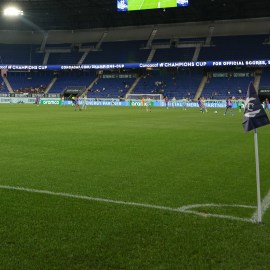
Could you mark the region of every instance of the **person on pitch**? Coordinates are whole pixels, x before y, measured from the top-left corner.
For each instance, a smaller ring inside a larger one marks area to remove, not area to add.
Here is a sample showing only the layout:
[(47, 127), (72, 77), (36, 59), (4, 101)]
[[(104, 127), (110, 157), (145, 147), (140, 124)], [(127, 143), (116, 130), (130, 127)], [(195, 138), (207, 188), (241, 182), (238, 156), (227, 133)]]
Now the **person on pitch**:
[(230, 97), (226, 99), (226, 108), (224, 112), (224, 116), (226, 116), (227, 111), (229, 110), (232, 116), (234, 116), (234, 114), (232, 108), (233, 104), (232, 97)]
[(205, 107), (202, 100), (202, 98), (201, 96), (198, 100), (198, 104), (200, 109), (200, 112), (203, 113), (205, 112)]

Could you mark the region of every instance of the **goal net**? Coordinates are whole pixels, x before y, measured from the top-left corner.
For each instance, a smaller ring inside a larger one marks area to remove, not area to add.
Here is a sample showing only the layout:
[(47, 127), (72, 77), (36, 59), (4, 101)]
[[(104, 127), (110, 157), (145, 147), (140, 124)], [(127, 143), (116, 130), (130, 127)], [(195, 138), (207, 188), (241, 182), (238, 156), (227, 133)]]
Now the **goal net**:
[(163, 100), (163, 95), (161, 94), (127, 94), (126, 96), (126, 100), (141, 100), (142, 98), (146, 99), (157, 100)]

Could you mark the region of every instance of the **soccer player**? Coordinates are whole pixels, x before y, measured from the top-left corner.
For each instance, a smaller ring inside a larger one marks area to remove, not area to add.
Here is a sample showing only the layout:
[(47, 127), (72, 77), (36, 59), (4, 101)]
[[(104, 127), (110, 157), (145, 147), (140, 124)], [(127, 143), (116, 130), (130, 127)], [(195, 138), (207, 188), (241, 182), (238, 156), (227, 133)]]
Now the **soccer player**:
[(165, 102), (166, 109), (168, 109), (168, 104), (169, 100), (167, 95), (164, 100)]
[(183, 110), (186, 110), (187, 108), (187, 100), (184, 96), (182, 102)]
[(87, 105), (87, 99), (86, 94), (83, 99), (82, 108), (83, 109), (85, 110)]
[(40, 96), (38, 94), (36, 97), (36, 105), (39, 106), (40, 102)]
[(234, 115), (232, 108), (233, 104), (232, 97), (230, 97), (226, 99), (226, 108), (224, 112), (224, 115), (225, 117), (227, 112), (229, 109), (232, 116)]
[(242, 112), (243, 103), (242, 100), (239, 99), (237, 103), (237, 107), (240, 113)]
[(144, 97), (142, 97), (141, 102), (142, 102), (142, 106), (145, 106), (145, 101)]
[(75, 100), (75, 107), (74, 111), (78, 110), (76, 109), (80, 110), (79, 99), (78, 95)]
[(202, 97), (201, 96), (198, 100), (198, 104), (200, 108), (200, 112), (204, 113), (205, 111), (205, 107), (202, 101)]
[(61, 103), (60, 103), (62, 107), (64, 104), (64, 96), (62, 96), (61, 99)]
[(174, 109), (176, 106), (176, 98), (174, 96), (172, 99), (172, 105)]
[(205, 104), (205, 100), (203, 96), (201, 99), (205, 112), (208, 112)]
[(151, 112), (151, 102), (152, 102), (150, 98), (147, 98), (146, 103), (146, 110), (147, 112)]

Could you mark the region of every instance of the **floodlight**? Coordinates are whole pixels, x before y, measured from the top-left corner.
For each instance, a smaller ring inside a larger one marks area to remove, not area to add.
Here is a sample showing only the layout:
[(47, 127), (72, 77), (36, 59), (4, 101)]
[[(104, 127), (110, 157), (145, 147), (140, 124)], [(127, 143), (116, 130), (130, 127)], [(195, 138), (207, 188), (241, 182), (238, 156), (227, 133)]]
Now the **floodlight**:
[(5, 8), (4, 11), (4, 15), (7, 16), (16, 16), (23, 15), (23, 11), (18, 9), (19, 8), (13, 7), (7, 7), (9, 8)]

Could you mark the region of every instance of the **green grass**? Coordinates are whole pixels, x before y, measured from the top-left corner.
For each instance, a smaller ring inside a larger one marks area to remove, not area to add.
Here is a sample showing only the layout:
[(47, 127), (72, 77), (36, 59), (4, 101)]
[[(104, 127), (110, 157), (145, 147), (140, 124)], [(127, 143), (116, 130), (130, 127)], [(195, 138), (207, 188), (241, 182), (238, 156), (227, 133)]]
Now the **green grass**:
[[(133, 202), (178, 208), (184, 205), (214, 203), (256, 205), (256, 190), (253, 133), (243, 134), (242, 115), (235, 110), (235, 117), (224, 117), (220, 109), (216, 115), (211, 110), (203, 115), (196, 109), (187, 110), (156, 108), (150, 113), (138, 107), (91, 107), (84, 111), (74, 112), (71, 107), (22, 105), (1, 105), (0, 110), (1, 171), (0, 185), (16, 186)], [(125, 269), (129, 270), (154, 269), (269, 269), (270, 255), (270, 209), (264, 214), (264, 225), (214, 218), (206, 218), (161, 210), (91, 201), (18, 191), (0, 189), (0, 269)], [(262, 197), (270, 190), (269, 174), (269, 126), (258, 130), (259, 137)], [(202, 207), (201, 212), (251, 218), (253, 209)]]
[(158, 7), (158, 3), (160, 3), (160, 8), (166, 8), (175, 7), (177, 6), (176, 1), (177, 0), (128, 0), (128, 9), (129, 11), (136, 10), (153, 9), (157, 9)]

